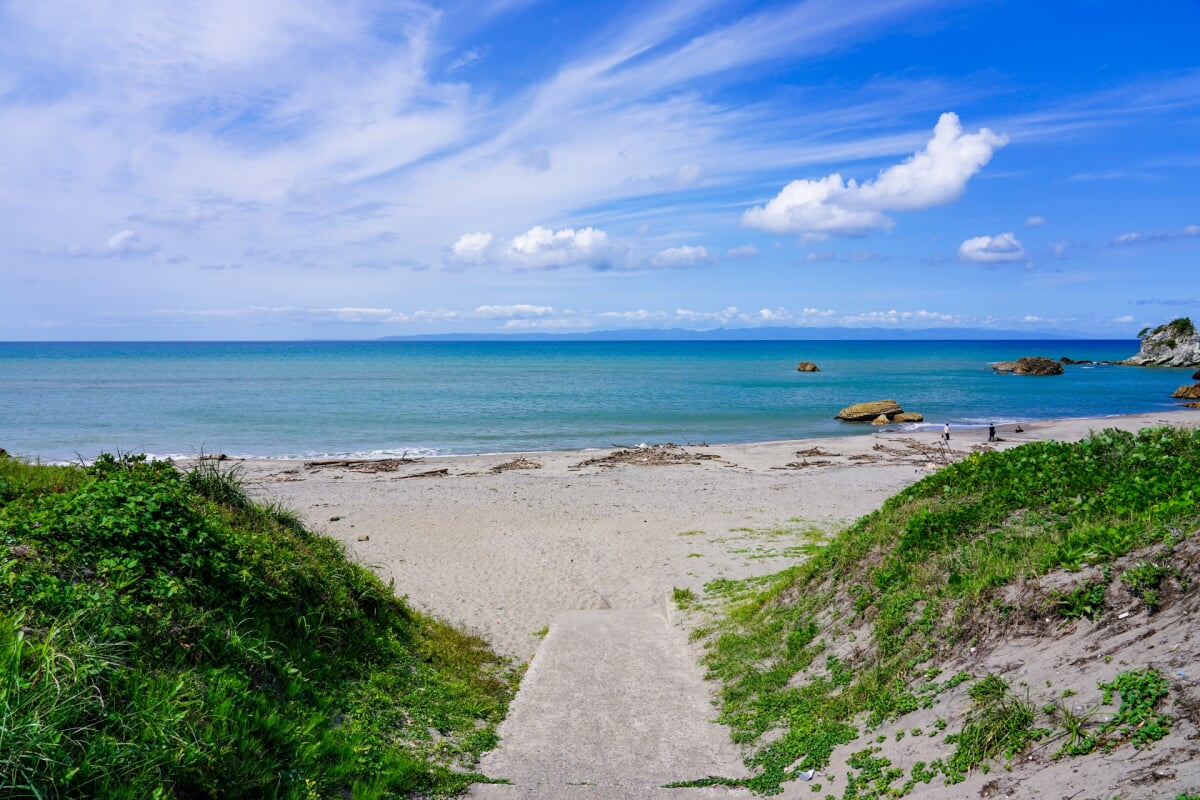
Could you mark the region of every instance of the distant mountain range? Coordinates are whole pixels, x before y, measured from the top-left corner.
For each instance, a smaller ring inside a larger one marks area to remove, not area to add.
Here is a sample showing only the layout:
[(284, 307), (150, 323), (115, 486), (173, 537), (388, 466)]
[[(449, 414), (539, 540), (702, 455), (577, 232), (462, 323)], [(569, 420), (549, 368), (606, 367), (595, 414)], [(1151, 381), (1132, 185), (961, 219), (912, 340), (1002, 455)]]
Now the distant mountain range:
[(1082, 340), (1092, 337), (1055, 331), (1020, 331), (967, 328), (937, 328), (915, 329), (823, 327), (759, 327), (733, 329), (691, 330), (679, 328), (663, 329), (629, 329), (563, 333), (468, 333), (424, 334), (381, 337), (386, 341), (669, 341), (690, 340), (705, 341), (794, 340), (842, 340), (859, 341), (882, 340)]

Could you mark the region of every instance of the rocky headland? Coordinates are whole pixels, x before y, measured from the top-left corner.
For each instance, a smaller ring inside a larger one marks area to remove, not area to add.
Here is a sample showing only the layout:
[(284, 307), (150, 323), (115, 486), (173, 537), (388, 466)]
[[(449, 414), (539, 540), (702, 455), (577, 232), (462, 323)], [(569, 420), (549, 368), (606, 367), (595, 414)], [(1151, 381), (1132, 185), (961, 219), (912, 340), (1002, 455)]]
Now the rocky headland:
[(1138, 335), (1141, 342), (1140, 352), (1121, 363), (1136, 366), (1157, 366), (1190, 367), (1200, 366), (1200, 335), (1190, 318), (1182, 317), (1151, 329), (1145, 329)]

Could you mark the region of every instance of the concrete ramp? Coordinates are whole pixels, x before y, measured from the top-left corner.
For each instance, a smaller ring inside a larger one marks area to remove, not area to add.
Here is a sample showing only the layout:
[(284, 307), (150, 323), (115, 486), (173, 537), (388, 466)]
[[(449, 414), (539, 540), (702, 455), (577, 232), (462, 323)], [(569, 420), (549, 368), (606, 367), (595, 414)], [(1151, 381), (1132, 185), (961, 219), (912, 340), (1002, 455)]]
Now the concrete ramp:
[(469, 796), (489, 800), (493, 798), (629, 800), (750, 797), (748, 790), (722, 787), (662, 789), (663, 784), (711, 776), (742, 777), (747, 774), (725, 728), (710, 721), (717, 712), (683, 630), (668, 623), (665, 607), (661, 609), (573, 611), (559, 613), (530, 665), (505, 721), (500, 725), (501, 747), (484, 757), (479, 771), (492, 778), (509, 780), (509, 784), (475, 784)]

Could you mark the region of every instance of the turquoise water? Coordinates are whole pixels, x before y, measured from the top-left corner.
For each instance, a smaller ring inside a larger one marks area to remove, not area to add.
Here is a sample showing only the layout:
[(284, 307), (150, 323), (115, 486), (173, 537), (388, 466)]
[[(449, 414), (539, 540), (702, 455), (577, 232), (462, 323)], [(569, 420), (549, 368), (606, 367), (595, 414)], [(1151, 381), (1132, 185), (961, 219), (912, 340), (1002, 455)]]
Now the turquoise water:
[[(160, 456), (207, 452), (249, 457), (288, 457), (456, 454), (582, 448), (647, 442), (722, 443), (866, 433), (875, 429), (832, 420), (841, 407), (865, 400), (894, 398), (906, 409), (924, 413), (928, 425), (963, 427), (1051, 418), (1161, 411), (1177, 407), (1169, 392), (1189, 381), (1192, 370), (1068, 365), (1066, 375), (1040, 378), (993, 374), (989, 363), (1029, 355), (1100, 360), (1124, 359), (1137, 351), (1136, 341), (846, 342), (367, 342), (205, 343), (0, 343), (0, 446), (12, 453), (51, 460), (91, 459), (101, 451), (145, 452)], [(797, 360), (815, 360), (822, 372), (804, 374), (794, 371)]]

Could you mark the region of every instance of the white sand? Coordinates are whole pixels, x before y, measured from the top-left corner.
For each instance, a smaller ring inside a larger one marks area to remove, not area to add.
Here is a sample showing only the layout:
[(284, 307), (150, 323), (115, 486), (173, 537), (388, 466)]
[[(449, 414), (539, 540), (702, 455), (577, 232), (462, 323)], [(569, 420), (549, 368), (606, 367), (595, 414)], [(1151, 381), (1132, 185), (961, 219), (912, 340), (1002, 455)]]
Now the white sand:
[[(584, 460), (607, 455), (613, 450), (522, 454), (541, 468), (490, 472), (515, 456), (476, 456), (427, 459), (386, 472), (364, 473), (344, 468), (307, 468), (303, 462), (247, 461), (242, 464), (258, 495), (298, 510), (310, 526), (343, 541), (356, 558), (375, 569), (415, 606), (478, 633), (504, 653), (527, 659), (536, 650), (539, 632), (558, 610), (649, 607), (675, 587), (698, 590), (711, 579), (775, 573), (793, 560), (783, 550), (806, 541), (812, 528), (828, 531), (880, 506), (886, 498), (930, 472), (943, 457), (920, 449), (937, 450), (940, 431), (911, 434), (881, 432), (852, 437), (686, 448), (689, 453), (718, 457), (693, 464), (578, 466)], [(1199, 425), (1200, 409), (1179, 412), (1026, 424), (1019, 435), (1008, 424), (998, 430), (1000, 449), (1039, 439), (1075, 440), (1108, 426), (1133, 430), (1158, 424)], [(954, 458), (985, 444), (986, 431), (955, 431), (951, 443)], [(444, 468), (443, 476), (405, 477)], [(822, 454), (796, 455), (816, 447)]]

